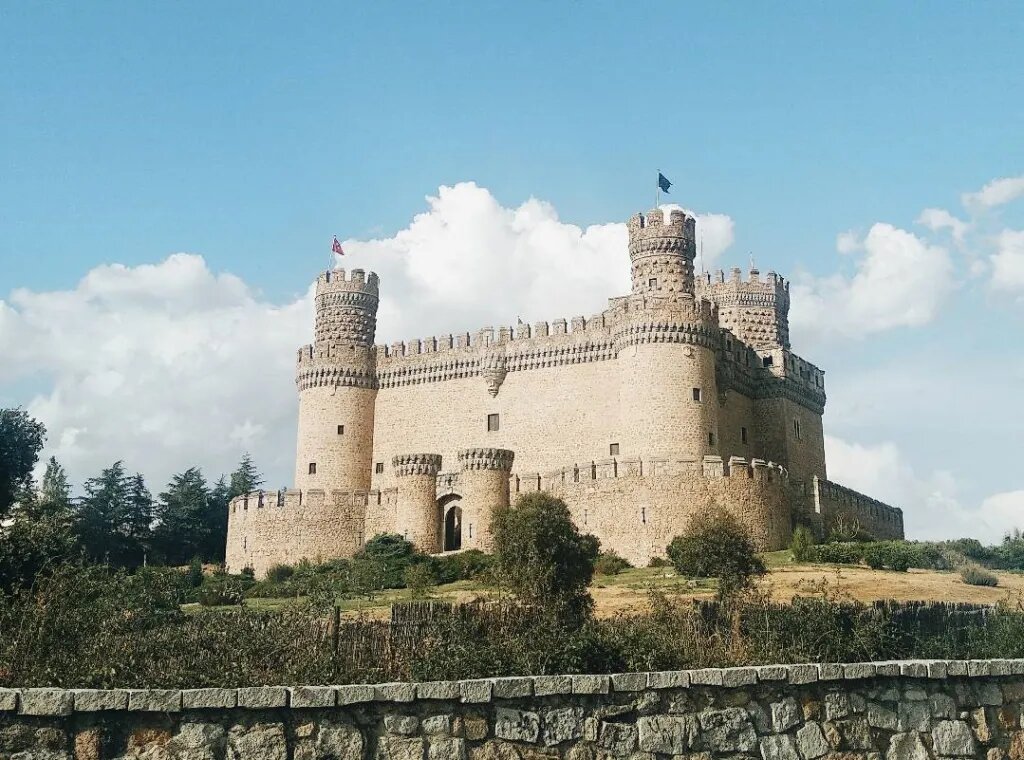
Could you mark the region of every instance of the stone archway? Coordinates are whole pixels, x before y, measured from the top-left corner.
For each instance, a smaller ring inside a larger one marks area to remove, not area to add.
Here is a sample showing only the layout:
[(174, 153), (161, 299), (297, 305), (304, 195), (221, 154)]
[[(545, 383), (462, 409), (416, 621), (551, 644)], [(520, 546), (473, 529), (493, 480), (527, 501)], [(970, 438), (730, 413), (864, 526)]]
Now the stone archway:
[(453, 494), (438, 502), (442, 515), (442, 551), (455, 551), (461, 549), (462, 543), (462, 519), (461, 496)]

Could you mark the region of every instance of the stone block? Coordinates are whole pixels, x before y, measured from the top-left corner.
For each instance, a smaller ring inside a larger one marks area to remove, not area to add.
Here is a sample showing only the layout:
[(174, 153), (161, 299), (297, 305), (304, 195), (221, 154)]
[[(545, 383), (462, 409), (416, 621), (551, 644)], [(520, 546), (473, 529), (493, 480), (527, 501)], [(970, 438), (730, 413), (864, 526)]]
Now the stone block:
[(492, 698), (492, 681), (488, 679), (476, 679), (476, 680), (459, 681), (461, 701), (465, 703), (483, 703), (490, 702)]
[(619, 757), (629, 756), (636, 748), (638, 741), (637, 726), (632, 724), (603, 722), (600, 725), (597, 744), (611, 755)]
[(886, 760), (930, 760), (930, 756), (918, 733), (897, 733), (890, 737), (889, 746), (886, 756)]
[(185, 720), (178, 726), (177, 731), (169, 740), (166, 745), (166, 751), (169, 757), (185, 760), (213, 760), (224, 756), (228, 734), (222, 726), (211, 723)]
[(71, 714), (73, 707), (73, 693), (64, 689), (48, 688), (27, 688), (19, 691), (19, 713), (24, 715), (43, 716), (63, 716)]
[(818, 666), (818, 676), (820, 681), (839, 680), (843, 678), (843, 665), (836, 663), (820, 663)]
[(199, 688), (182, 690), (182, 708), (186, 710), (199, 709), (229, 709), (237, 706), (237, 689), (210, 688)]
[(239, 688), (237, 694), (237, 703), (239, 708), (254, 709), (271, 709), (285, 707), (288, 703), (288, 691), (285, 687), (269, 686), (261, 687), (247, 687)]
[(418, 717), (411, 715), (387, 715), (384, 719), (384, 726), (386, 731), (391, 734), (406, 736), (411, 736), (416, 734), (420, 726), (420, 722)]
[(948, 676), (948, 662), (944, 660), (935, 660), (927, 663), (928, 678), (936, 680), (946, 679)]
[(929, 703), (931, 715), (936, 718), (955, 718), (958, 711), (956, 703), (954, 699), (948, 695), (943, 693), (936, 693), (929, 696)]
[(689, 672), (690, 681), (691, 685), (703, 685), (720, 686), (724, 685), (723, 670), (716, 668), (703, 669), (693, 670)]
[(934, 753), (939, 756), (973, 756), (975, 752), (975, 741), (970, 728), (965, 721), (953, 720), (941, 720), (936, 723), (932, 730), (932, 743)]
[(723, 686), (732, 688), (747, 685), (753, 685), (758, 682), (757, 669), (752, 667), (735, 667), (731, 668), (721, 669), (722, 681)]
[(566, 695), (572, 693), (572, 677), (567, 675), (558, 676), (552, 675), (547, 676), (536, 676), (533, 678), (534, 684), (534, 694), (537, 696)]
[(891, 731), (895, 731), (898, 729), (899, 719), (897, 713), (876, 702), (868, 702), (867, 707), (867, 718), (869, 725), (875, 728)]
[(450, 714), (441, 714), (424, 717), (421, 724), (423, 733), (429, 735), (434, 735), (449, 736), (453, 735), (454, 721), (454, 716)]
[(87, 712), (128, 710), (128, 690), (120, 689), (72, 689), (74, 709), (77, 712)]
[[(430, 737), (427, 749), (427, 760), (465, 760), (467, 755), (466, 748), (466, 743), (464, 739), (457, 738)], [(352, 760), (360, 760), (358, 757)]]
[(926, 662), (920, 661), (907, 661), (900, 664), (900, 675), (905, 678), (928, 678), (928, 666)]
[(898, 727), (900, 731), (905, 732), (917, 731), (923, 732), (930, 730), (931, 718), (929, 706), (926, 702), (917, 702), (901, 701), (898, 705)]
[(846, 692), (840, 691), (826, 693), (824, 700), (825, 716), (827, 721), (833, 721), (848, 716), (852, 711), (849, 696)]
[(128, 698), (128, 711), (159, 712), (171, 713), (180, 711), (182, 703), (182, 692), (178, 690), (158, 689), (146, 689), (142, 690), (130, 690)]
[(968, 677), (983, 677), (992, 675), (992, 671), (991, 662), (984, 660), (971, 660), (967, 662), (968, 668)]
[(538, 740), (540, 732), (540, 717), (536, 712), (523, 711), (498, 707), (496, 713), (494, 732), (496, 738), (512, 741), (523, 742), (532, 744)]
[(511, 699), (532, 696), (533, 692), (533, 679), (529, 677), (509, 677), (507, 678), (499, 678), (493, 679), (492, 686), (492, 691), (494, 699)]
[(690, 672), (686, 671), (656, 671), (648, 674), (648, 688), (654, 689), (685, 688), (690, 685)]
[(250, 725), (234, 725), (228, 733), (226, 760), (286, 760), (288, 755), (285, 728), (282, 723), (274, 722), (266, 723), (261, 722)]
[(648, 686), (648, 673), (622, 673), (610, 675), (612, 690), (616, 692), (635, 692), (645, 690)]
[(564, 742), (578, 739), (583, 736), (584, 726), (584, 712), (582, 708), (576, 707), (564, 707), (550, 710), (544, 713), (541, 730), (541, 741), (547, 746), (553, 746)]
[(336, 703), (336, 696), (335, 689), (330, 686), (298, 686), (289, 689), (289, 705), (293, 708), (325, 708), (334, 707)]
[(796, 743), (793, 737), (789, 735), (774, 735), (760, 738), (760, 747), (763, 760), (800, 760), (796, 747)]
[(817, 666), (812, 664), (795, 664), (788, 666), (788, 681), (792, 684), (805, 684), (819, 681), (819, 675)]
[(375, 693), (373, 685), (365, 684), (352, 684), (348, 685), (342, 685), (335, 687), (337, 705), (341, 706), (352, 704), (371, 702), (374, 700)]
[(695, 717), (691, 715), (681, 716), (656, 716), (639, 717), (637, 724), (640, 750), (644, 752), (678, 755), (688, 752), (694, 745), (698, 732), (698, 725)]
[(378, 739), (376, 752), (375, 756), (376, 760), (423, 760), (425, 755), (425, 742), (424, 737), (408, 738), (390, 735), (383, 735)]
[(987, 681), (982, 681), (975, 684), (975, 693), (979, 704), (987, 706), (1000, 706), (1003, 702), (1002, 692), (998, 684)]
[(434, 681), (419, 683), (416, 687), (416, 694), (418, 699), (443, 700), (455, 700), (460, 698), (460, 689), (458, 681)]
[[(359, 728), (346, 722), (336, 721), (325, 718), (318, 718), (315, 725), (317, 729), (307, 737), (301, 737), (299, 729), (295, 731), (297, 739), (292, 756), (296, 760), (314, 760), (320, 758), (335, 758), (339, 760), (363, 760), (364, 752), (364, 739)], [(215, 756), (208, 759), (215, 760)]]
[(809, 722), (802, 726), (796, 733), (796, 743), (801, 757), (805, 760), (813, 760), (830, 752), (831, 748), (826, 740), (820, 724), (813, 722)]
[(784, 665), (767, 665), (756, 667), (757, 675), (760, 682), (785, 682), (789, 680), (789, 668)]
[(950, 677), (960, 677), (967, 676), (969, 670), (967, 661), (959, 660), (955, 660), (946, 662), (947, 668), (947, 675)]
[(900, 674), (900, 664), (897, 662), (879, 662), (875, 664), (876, 672), (876, 676), (883, 677), (898, 677)]
[(378, 702), (410, 702), (414, 701), (416, 693), (416, 685), (412, 683), (393, 682), (377, 684), (373, 685), (373, 701)]
[(876, 672), (876, 668), (874, 664), (870, 663), (852, 663), (842, 665), (843, 674), (843, 678), (847, 680), (856, 680), (870, 678), (874, 677)]
[(734, 707), (720, 710), (712, 710), (701, 712), (698, 717), (705, 746), (714, 752), (751, 752), (758, 747), (757, 735), (746, 710)]
[(0, 688), (0, 712), (11, 711), (15, 711), (17, 708), (17, 702), (18, 692), (12, 689)]
[(801, 722), (802, 716), (802, 711), (796, 700), (792, 697), (788, 697), (778, 702), (772, 703), (770, 707), (772, 728), (775, 733), (784, 733), (794, 726)]
[(607, 694), (610, 690), (610, 680), (608, 676), (604, 675), (572, 675), (572, 693), (577, 694)]

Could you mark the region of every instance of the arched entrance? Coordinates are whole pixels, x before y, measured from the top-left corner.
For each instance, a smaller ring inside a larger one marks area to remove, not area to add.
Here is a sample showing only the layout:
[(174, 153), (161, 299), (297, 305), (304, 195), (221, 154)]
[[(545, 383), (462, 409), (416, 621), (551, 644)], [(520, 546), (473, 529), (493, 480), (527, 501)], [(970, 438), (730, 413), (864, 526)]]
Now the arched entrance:
[(453, 495), (439, 503), (443, 518), (443, 551), (453, 551), (461, 549), (462, 537), (462, 520), (461, 497)]

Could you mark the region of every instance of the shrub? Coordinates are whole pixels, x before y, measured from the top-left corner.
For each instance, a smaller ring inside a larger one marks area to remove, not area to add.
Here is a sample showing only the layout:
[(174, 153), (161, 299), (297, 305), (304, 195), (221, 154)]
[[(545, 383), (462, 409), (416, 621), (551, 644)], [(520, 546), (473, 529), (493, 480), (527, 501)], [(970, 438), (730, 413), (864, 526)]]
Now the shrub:
[(455, 582), (461, 580), (475, 580), (485, 578), (488, 574), (493, 564), (493, 557), (477, 549), (470, 549), (460, 552), (451, 554), (431, 556), (428, 560), (434, 575), (438, 583), (443, 584)]
[(435, 578), (431, 568), (427, 563), (416, 563), (408, 566), (404, 573), (404, 584), (409, 591), (412, 598), (424, 598), (428, 596), (431, 590), (435, 585)]
[(671, 564), (668, 559), (660, 556), (652, 556), (648, 564), (648, 568), (657, 568), (670, 566)]
[(241, 604), (243, 599), (243, 589), (239, 583), (228, 580), (219, 580), (207, 583), (200, 587), (196, 594), (197, 601), (203, 606), (227, 606)]
[(292, 577), (296, 572), (295, 568), (286, 564), (274, 564), (267, 570), (266, 579), (272, 583), (283, 583)]
[(900, 572), (906, 572), (910, 567), (915, 565), (915, 559), (918, 555), (914, 548), (904, 542), (892, 541), (894, 542), (875, 542), (864, 545), (862, 552), (863, 559), (872, 569), (887, 569)]
[(998, 579), (996, 575), (976, 565), (971, 564), (964, 567), (960, 570), (960, 576), (964, 583), (971, 585), (978, 586), (996, 587), (998, 584)]
[(203, 566), (201, 558), (197, 556), (190, 561), (186, 575), (189, 586), (193, 588), (197, 588), (202, 585), (204, 578)]
[(685, 534), (675, 537), (667, 548), (668, 555), (678, 574), (696, 577), (719, 577), (719, 596), (724, 598), (751, 585), (753, 577), (767, 572), (764, 563), (757, 555), (752, 540), (744, 527), (730, 514), (722, 510), (714, 510), (695, 516), (691, 521)]
[(806, 562), (811, 560), (811, 550), (815, 543), (813, 535), (809, 528), (803, 525), (798, 525), (793, 532), (790, 547), (795, 562)]
[(829, 543), (808, 547), (809, 560), (813, 562), (832, 564), (859, 564), (862, 558), (863, 549), (861, 544), (853, 543)]
[(601, 575), (616, 575), (627, 569), (632, 567), (630, 563), (610, 549), (609, 551), (600, 552), (595, 562), (594, 569), (595, 573)]
[(366, 559), (374, 562), (360, 568), (360, 572), (372, 566), (378, 571), (380, 588), (399, 588), (403, 587), (405, 570), (412, 563), (416, 553), (412, 543), (398, 534), (378, 534), (369, 540), (355, 555), (355, 560)]
[(595, 561), (599, 551), (599, 542), (594, 536), (580, 533), (571, 519), (568, 508), (563, 501), (543, 492), (534, 492), (520, 496), (514, 507), (501, 510), (495, 515), (492, 527), (495, 550), (495, 569), (498, 576), (519, 598), (528, 604), (546, 607), (562, 620), (577, 620), (588, 615), (593, 603), (587, 590), (593, 575)]

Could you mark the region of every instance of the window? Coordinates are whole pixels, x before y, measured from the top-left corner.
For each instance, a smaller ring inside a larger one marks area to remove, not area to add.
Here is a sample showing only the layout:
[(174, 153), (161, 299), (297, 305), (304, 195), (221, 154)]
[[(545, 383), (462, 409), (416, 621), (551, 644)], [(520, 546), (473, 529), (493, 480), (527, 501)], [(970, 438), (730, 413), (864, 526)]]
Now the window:
[(650, 278), (648, 284), (650, 288), (656, 288), (657, 286), (657, 279), (655, 278)]
[(715, 444), (715, 437), (714, 432), (709, 432), (708, 435), (708, 442), (709, 446), (714, 446)]
[(317, 471), (317, 466), (315, 462), (313, 462), (308, 464), (308, 475), (315, 475)]
[(488, 414), (487, 419), (487, 432), (495, 432), (499, 430), (499, 414)]
[(741, 440), (742, 444), (748, 444), (748, 432), (746, 427), (741, 427)]
[(609, 456), (617, 456), (620, 452), (620, 448), (618, 443), (611, 443), (609, 446)]
[(762, 363), (764, 368), (773, 367), (773, 357), (769, 356), (762, 357)]
[(692, 388), (692, 395), (693, 401), (698, 402), (702, 401), (701, 394), (701, 388)]
[(794, 434), (797, 440), (802, 440), (802, 431), (800, 423), (800, 420), (796, 419), (793, 422), (793, 426)]
[(375, 465), (375, 473), (378, 474), (382, 474), (384, 471), (384, 463), (382, 462), (377, 462)]
[(337, 428), (337, 434), (339, 435), (343, 435), (344, 433), (344, 425), (338, 425)]
[(641, 515), (642, 523), (646, 524), (646, 508), (642, 506)]

